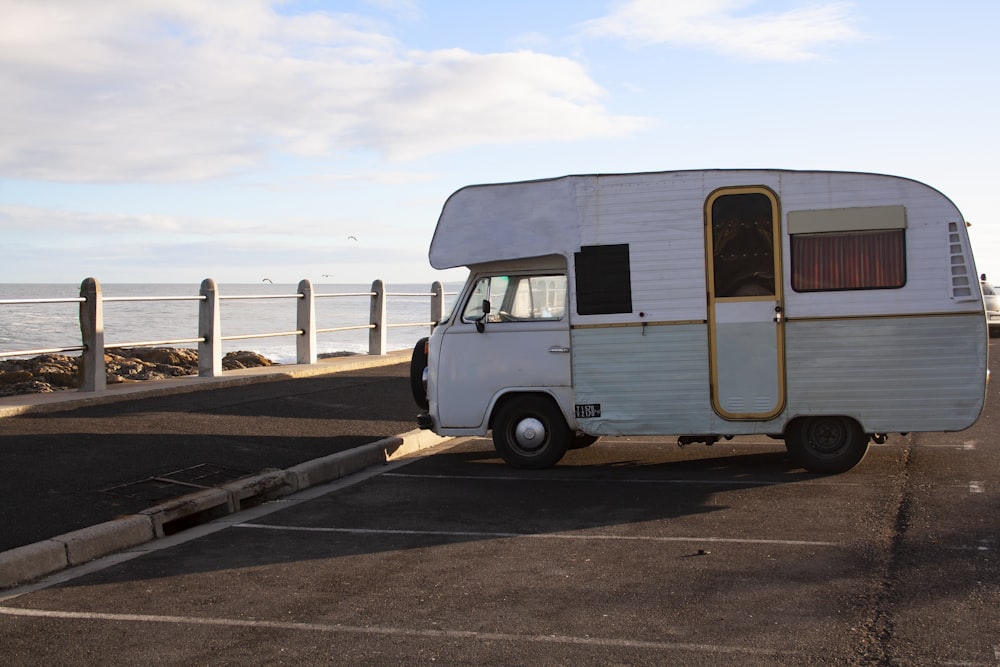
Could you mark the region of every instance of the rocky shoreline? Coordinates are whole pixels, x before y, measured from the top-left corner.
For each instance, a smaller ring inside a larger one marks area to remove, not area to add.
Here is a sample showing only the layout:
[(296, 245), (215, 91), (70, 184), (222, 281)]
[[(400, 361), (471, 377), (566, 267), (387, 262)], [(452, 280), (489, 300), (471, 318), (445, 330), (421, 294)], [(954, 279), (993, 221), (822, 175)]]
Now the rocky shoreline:
[[(108, 385), (194, 375), (198, 373), (198, 358), (196, 349), (183, 348), (155, 347), (151, 348), (122, 348), (106, 352), (105, 357), (107, 381)], [(0, 397), (32, 393), (45, 393), (78, 388), (80, 376), (80, 357), (52, 354), (47, 354), (25, 359), (0, 360)], [(230, 370), (274, 365), (272, 361), (257, 353), (246, 351), (234, 351), (226, 354), (223, 359), (223, 370)]]

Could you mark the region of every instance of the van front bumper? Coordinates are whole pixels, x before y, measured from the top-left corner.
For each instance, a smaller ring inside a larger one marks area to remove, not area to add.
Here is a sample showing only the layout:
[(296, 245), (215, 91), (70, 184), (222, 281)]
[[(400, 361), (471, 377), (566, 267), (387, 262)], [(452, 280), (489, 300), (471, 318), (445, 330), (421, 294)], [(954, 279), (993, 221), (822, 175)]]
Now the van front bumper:
[(417, 415), (417, 421), (418, 427), (422, 430), (433, 430), (434, 426), (434, 420), (432, 416), (428, 413), (424, 412)]

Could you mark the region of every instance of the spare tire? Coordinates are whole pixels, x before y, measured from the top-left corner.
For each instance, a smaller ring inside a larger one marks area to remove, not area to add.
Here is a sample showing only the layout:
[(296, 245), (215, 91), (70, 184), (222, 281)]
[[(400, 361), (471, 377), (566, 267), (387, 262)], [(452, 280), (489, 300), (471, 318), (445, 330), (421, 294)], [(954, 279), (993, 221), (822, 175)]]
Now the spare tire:
[(429, 409), (429, 405), (426, 388), (423, 377), (427, 364), (427, 346), (428, 338), (424, 337), (417, 341), (411, 356), (410, 369), (410, 382), (411, 392), (418, 407), (424, 410)]

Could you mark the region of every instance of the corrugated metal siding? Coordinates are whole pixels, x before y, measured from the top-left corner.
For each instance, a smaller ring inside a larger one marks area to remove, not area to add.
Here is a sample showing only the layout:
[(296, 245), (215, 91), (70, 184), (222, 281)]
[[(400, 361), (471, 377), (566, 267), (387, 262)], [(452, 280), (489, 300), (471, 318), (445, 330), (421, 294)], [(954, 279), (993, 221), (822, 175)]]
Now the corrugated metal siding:
[(600, 403), (601, 418), (581, 420), (589, 432), (603, 434), (703, 433), (710, 423), (709, 380), (706, 328), (702, 325), (648, 326), (644, 335), (641, 327), (625, 327), (582, 329), (572, 331), (573, 377), (576, 404)]
[(978, 316), (956, 316), (836, 320), (788, 323), (786, 331), (786, 371), (788, 394), (787, 415), (838, 414), (856, 417), (871, 432), (960, 430), (972, 424), (980, 413), (985, 390), (986, 335)]
[[(637, 178), (602, 177), (578, 182), (577, 201), (581, 216), (580, 245), (595, 245), (628, 243), (630, 247), (633, 313), (643, 312), (645, 321), (702, 320), (706, 318), (702, 183), (686, 174), (652, 174)], [(623, 321), (622, 314), (586, 317), (587, 323)]]
[(857, 418), (868, 432), (948, 431), (965, 429), (979, 417), (985, 392), (987, 338), (982, 317), (972, 316), (853, 319), (787, 323), (785, 342), (787, 402), (785, 410), (772, 421), (726, 421), (713, 412), (710, 400), (707, 330), (704, 325), (649, 326), (643, 335), (641, 327), (616, 327), (572, 330), (574, 401), (579, 404), (600, 403), (603, 416), (580, 421), (589, 432), (603, 434), (725, 434), (780, 433), (790, 418), (809, 415), (845, 415)]
[[(800, 293), (788, 290), (785, 295), (787, 316), (791, 317), (968, 311), (973, 300), (954, 300), (950, 291), (951, 273), (949, 251), (948, 222), (962, 221), (962, 215), (947, 198), (928, 186), (906, 179), (858, 174), (822, 173), (788, 174), (782, 181), (788, 185), (778, 191), (783, 212), (829, 208), (903, 205), (906, 210), (906, 243), (907, 284), (901, 289)], [(783, 260), (786, 276), (790, 270), (789, 237), (783, 236)], [(971, 256), (966, 247), (970, 267)]]
[[(758, 185), (771, 188), (778, 196), (783, 218), (789, 211), (903, 205), (907, 216), (906, 244), (907, 284), (899, 289), (813, 293), (797, 293), (786, 287), (785, 306), (789, 316), (869, 315), (968, 311), (976, 299), (955, 298), (951, 291), (953, 263), (948, 222), (959, 222), (963, 264), (973, 279), (975, 270), (959, 210), (935, 189), (911, 180), (889, 176), (833, 172), (745, 171), (724, 170), (572, 177), (580, 245), (630, 244), (634, 315), (602, 315), (577, 318), (582, 324), (633, 321), (641, 311), (647, 321), (701, 320), (706, 318), (704, 235), (704, 202), (712, 191), (725, 186)], [(789, 236), (783, 233), (782, 260), (786, 277), (790, 270)], [(555, 250), (571, 255), (579, 246)]]

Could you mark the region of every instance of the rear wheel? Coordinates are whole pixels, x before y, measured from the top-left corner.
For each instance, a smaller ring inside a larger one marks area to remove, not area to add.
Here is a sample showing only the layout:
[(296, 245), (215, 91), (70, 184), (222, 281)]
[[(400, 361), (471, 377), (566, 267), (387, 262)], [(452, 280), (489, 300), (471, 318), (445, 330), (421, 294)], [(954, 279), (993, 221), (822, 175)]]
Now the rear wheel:
[(850, 418), (837, 416), (822, 416), (796, 419), (787, 428), (785, 434), (786, 447), (793, 458), (798, 464), (810, 471), (822, 473), (840, 473), (851, 469), (861, 461), (868, 451), (869, 439), (857, 422)]
[(517, 468), (538, 469), (550, 467), (559, 461), (565, 453), (572, 435), (559, 409), (549, 397), (535, 395), (515, 396), (502, 404), (495, 415), (492, 430), (494, 446), (503, 459), (510, 465)]

